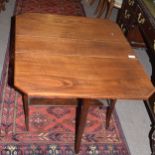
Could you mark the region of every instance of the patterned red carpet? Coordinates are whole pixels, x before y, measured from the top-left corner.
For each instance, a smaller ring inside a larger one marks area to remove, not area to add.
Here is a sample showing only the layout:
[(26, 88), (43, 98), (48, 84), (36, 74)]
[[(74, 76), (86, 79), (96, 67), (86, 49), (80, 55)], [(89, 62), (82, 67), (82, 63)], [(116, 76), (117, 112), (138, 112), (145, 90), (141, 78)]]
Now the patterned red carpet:
[(82, 0), (18, 0), (18, 1), (16, 9), (16, 14), (18, 14), (28, 12), (46, 13), (53, 13), (65, 15), (69, 15), (82, 16), (84, 15), (84, 11), (82, 6), (80, 2)]
[[(1, 131), (0, 140), (0, 154), (3, 155), (74, 155), (74, 144), (75, 110), (75, 106), (30, 106), (30, 132), (27, 132), (25, 128), (23, 108), (22, 105), (22, 98), (19, 92), (8, 86), (8, 79), (7, 74), (3, 79), (4, 87), (2, 90), (2, 97), (0, 107), (0, 127)], [(112, 117), (110, 126), (108, 130), (105, 129), (105, 119), (106, 107), (101, 108), (93, 106), (90, 110), (88, 117), (84, 135), (83, 136), (81, 148), (80, 155), (130, 155), (116, 114), (115, 112)], [(79, 1), (80, 0), (18, 0), (16, 6), (16, 14), (27, 12), (31, 12), (54, 13), (66, 15), (73, 15), (84, 16), (83, 8)], [(4, 71), (4, 75), (8, 72), (6, 66), (6, 71)], [(52, 102), (58, 102), (57, 100)]]

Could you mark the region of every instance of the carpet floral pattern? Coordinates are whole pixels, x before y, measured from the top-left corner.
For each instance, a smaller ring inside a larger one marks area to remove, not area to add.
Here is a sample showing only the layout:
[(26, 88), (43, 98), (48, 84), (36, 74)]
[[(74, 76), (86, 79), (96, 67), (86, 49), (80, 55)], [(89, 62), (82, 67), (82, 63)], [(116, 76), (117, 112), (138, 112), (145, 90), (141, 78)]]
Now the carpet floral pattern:
[[(75, 105), (69, 106), (30, 106), (30, 130), (28, 133), (26, 130), (24, 118), (23, 106), (22, 97), (20, 93), (13, 88), (8, 85), (8, 65), (6, 65), (5, 70), (6, 75), (3, 79), (4, 86), (2, 92), (0, 107), (0, 154), (5, 155), (74, 155), (74, 143), (75, 121)], [(104, 106), (101, 108), (97, 106), (92, 106), (89, 111), (86, 127), (83, 135), (81, 148), (80, 155), (129, 155), (128, 147), (127, 147), (125, 139), (122, 132), (116, 112), (112, 116), (112, 117), (109, 129), (105, 130), (105, 122), (106, 106), (102, 105)], [(18, 14), (28, 12), (53, 13), (59, 14), (68, 15), (84, 16), (84, 11), (82, 6), (79, 0), (18, 0), (16, 4), (16, 9), (15, 14)], [(97, 101), (90, 101), (93, 102), (99, 102)], [(56, 100), (51, 102), (57, 102)], [(70, 102), (75, 102), (73, 101), (67, 101)]]

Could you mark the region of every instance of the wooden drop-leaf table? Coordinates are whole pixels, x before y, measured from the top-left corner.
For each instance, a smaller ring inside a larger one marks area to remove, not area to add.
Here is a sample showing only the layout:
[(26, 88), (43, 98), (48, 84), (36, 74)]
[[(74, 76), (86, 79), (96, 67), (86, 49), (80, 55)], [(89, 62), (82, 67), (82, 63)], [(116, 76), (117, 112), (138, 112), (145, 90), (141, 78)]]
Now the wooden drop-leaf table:
[(26, 123), (27, 129), (29, 129), (28, 125), (29, 121), (29, 106), (32, 98), (54, 98), (76, 99), (78, 100), (77, 113), (77, 125), (75, 139), (75, 152), (78, 153), (80, 149), (81, 138), (83, 133), (88, 111), (90, 104), (86, 99), (109, 99), (112, 101), (112, 105), (109, 110), (108, 121), (117, 99), (133, 99), (146, 100), (151, 96), (154, 91), (154, 88), (145, 73), (142, 66), (137, 59), (133, 51), (116, 23), (108, 20), (98, 19), (94, 19), (83, 17), (53, 15), (49, 14), (27, 13), (28, 14), (17, 15), (15, 21), (15, 47), (14, 86), (23, 93)]

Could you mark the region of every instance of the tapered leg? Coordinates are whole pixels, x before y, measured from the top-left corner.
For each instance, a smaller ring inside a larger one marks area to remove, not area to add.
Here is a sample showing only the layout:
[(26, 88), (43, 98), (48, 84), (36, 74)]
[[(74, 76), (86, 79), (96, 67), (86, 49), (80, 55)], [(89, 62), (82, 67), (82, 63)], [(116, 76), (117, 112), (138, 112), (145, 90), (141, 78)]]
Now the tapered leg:
[(109, 127), (111, 116), (113, 111), (115, 107), (116, 101), (118, 100), (110, 100), (110, 104), (107, 109), (106, 118), (106, 129), (110, 128)]
[(27, 95), (23, 95), (23, 105), (25, 117), (25, 123), (27, 131), (29, 130), (29, 97)]
[(82, 100), (80, 99), (78, 103), (76, 114), (76, 125), (75, 140), (75, 153), (79, 153), (80, 149), (80, 146), (82, 137), (84, 130), (84, 128), (86, 124), (87, 116), (90, 105), (90, 103), (86, 102), (88, 101)]

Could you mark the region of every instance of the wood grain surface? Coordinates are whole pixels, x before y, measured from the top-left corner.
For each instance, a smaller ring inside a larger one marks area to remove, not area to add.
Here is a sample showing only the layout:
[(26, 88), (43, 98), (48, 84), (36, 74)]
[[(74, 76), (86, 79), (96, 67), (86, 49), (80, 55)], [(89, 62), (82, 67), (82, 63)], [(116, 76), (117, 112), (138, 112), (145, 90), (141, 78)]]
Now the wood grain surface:
[(77, 17), (29, 13), (17, 16), (16, 19), (15, 53), (15, 76), (14, 83), (17, 88), (29, 96), (55, 97), (74, 98), (99, 98), (122, 99), (146, 99), (154, 92), (154, 88), (144, 71), (137, 58), (129, 58), (129, 55), (134, 56), (134, 53), (117, 25), (109, 20), (95, 19), (91, 19), (84, 17)]

